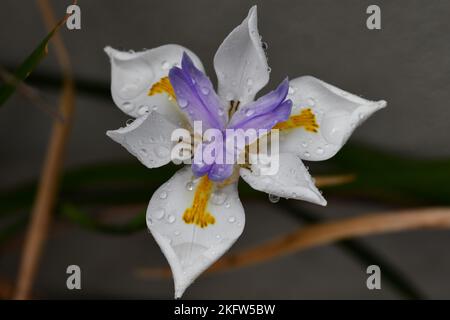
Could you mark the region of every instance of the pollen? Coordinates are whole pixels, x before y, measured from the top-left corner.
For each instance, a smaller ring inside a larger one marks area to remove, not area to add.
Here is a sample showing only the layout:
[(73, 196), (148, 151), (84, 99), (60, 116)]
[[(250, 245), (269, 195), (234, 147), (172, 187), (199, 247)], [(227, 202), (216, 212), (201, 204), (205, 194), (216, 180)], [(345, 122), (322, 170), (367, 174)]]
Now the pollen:
[(173, 88), (168, 77), (167, 76), (162, 78), (156, 83), (152, 86), (148, 93), (148, 96), (152, 96), (156, 94), (166, 93), (168, 95), (169, 99), (175, 99), (175, 93)]
[(275, 129), (284, 130), (298, 128), (303, 127), (306, 131), (316, 133), (318, 132), (319, 125), (317, 123), (315, 114), (312, 112), (311, 108), (307, 108), (302, 110), (300, 114), (291, 116), (288, 120), (279, 123), (273, 128)]
[(205, 228), (210, 224), (215, 224), (215, 217), (211, 213), (207, 211), (208, 204), (211, 194), (213, 184), (205, 174), (201, 179), (197, 186), (194, 197), (192, 206), (185, 210), (183, 217), (184, 222), (187, 224), (195, 224), (201, 228)]

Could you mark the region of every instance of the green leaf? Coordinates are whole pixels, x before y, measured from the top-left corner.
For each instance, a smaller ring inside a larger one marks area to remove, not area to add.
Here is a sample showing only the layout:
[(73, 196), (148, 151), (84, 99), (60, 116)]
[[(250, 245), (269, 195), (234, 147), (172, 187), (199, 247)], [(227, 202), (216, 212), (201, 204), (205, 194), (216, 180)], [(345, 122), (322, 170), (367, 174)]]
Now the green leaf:
[(0, 107), (6, 102), (15, 91), (18, 85), (27, 78), (30, 74), (37, 66), (43, 58), (47, 55), (48, 51), (48, 44), (50, 40), (54, 35), (59, 28), (65, 21), (65, 18), (55, 26), (33, 51), (23, 62), (19, 67), (13, 74), (13, 78), (3, 84), (0, 88)]

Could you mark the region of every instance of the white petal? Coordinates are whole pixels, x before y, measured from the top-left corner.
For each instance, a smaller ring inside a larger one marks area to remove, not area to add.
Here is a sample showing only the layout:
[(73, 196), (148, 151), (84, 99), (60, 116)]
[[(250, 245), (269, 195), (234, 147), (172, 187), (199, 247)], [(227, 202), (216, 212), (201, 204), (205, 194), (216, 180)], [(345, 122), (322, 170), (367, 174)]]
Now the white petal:
[(150, 168), (160, 167), (170, 162), (172, 149), (176, 142), (171, 142), (171, 133), (178, 127), (170, 122), (163, 116), (156, 112), (151, 112), (140, 117), (127, 126), (116, 130), (107, 131), (107, 135), (127, 149), (130, 153), (134, 155), (146, 166)]
[(185, 167), (177, 172), (174, 176), (154, 193), (147, 209), (147, 224), (152, 234), (162, 250), (170, 265), (173, 274), (175, 287), (175, 297), (179, 298), (190, 284), (205, 270), (226, 252), (242, 233), (245, 222), (244, 211), (237, 192), (237, 182), (216, 190), (211, 196), (207, 209), (215, 218), (215, 223), (202, 228), (196, 225), (184, 223), (183, 217), (185, 210), (192, 206), (196, 189), (202, 178), (193, 179), (191, 167)]
[(250, 10), (246, 19), (230, 33), (220, 46), (214, 57), (214, 65), (218, 79), (218, 93), (224, 101), (239, 100), (241, 105), (253, 100), (257, 92), (269, 82), (269, 73), (266, 56), (265, 55), (257, 26), (257, 10), (255, 5)]
[(303, 76), (290, 81), (290, 87), (288, 98), (293, 101), (293, 106), (291, 115), (297, 115), (305, 108), (311, 108), (316, 117), (317, 122), (319, 126), (317, 133), (307, 131), (303, 128), (289, 129), (281, 132), (280, 137), (280, 152), (291, 152), (300, 156), (302, 159), (316, 161), (329, 159), (337, 153), (349, 138), (354, 129), (376, 111), (386, 106), (386, 101), (370, 101), (342, 90), (313, 77), (309, 76)]
[(327, 202), (316, 187), (307, 169), (298, 157), (289, 153), (281, 153), (279, 156), (279, 166), (278, 170), (275, 174), (269, 175), (261, 173), (262, 164), (252, 164), (251, 170), (244, 168), (240, 168), (240, 175), (252, 188), (273, 195), (281, 197), (307, 201), (313, 203), (325, 206)]
[(110, 47), (105, 47), (105, 52), (109, 55), (111, 62), (111, 89), (113, 100), (120, 109), (127, 114), (134, 117), (138, 117), (144, 114), (148, 110), (153, 110), (157, 111), (161, 114), (166, 115), (173, 121), (178, 121), (182, 115), (178, 109), (174, 101), (169, 101), (167, 94), (158, 94), (148, 97), (148, 93), (153, 84), (159, 82), (161, 78), (168, 76), (169, 70), (174, 66), (180, 64), (183, 52), (186, 52), (192, 59), (195, 65), (202, 71), (203, 67), (197, 56), (189, 50), (181, 46), (173, 44), (168, 44), (152, 49), (139, 52), (118, 51)]

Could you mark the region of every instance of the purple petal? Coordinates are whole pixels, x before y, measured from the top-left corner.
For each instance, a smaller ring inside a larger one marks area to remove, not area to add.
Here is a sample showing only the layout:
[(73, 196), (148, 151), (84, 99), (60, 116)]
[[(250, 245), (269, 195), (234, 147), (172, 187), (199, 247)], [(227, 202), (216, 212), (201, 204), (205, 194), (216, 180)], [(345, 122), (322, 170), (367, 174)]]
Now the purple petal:
[(233, 173), (234, 165), (232, 164), (214, 164), (210, 170), (208, 174), (209, 179), (213, 180), (214, 181), (222, 181), (230, 177)]
[(222, 129), (225, 127), (226, 117), (222, 106), (209, 78), (196, 68), (192, 61), (185, 52), (182, 59), (182, 68), (175, 67), (170, 70), (169, 77), (171, 83), (174, 89), (178, 104), (182, 110), (192, 122), (197, 121), (202, 121), (202, 124), (205, 129), (212, 128)]
[(287, 120), (290, 116), (292, 105), (292, 100), (285, 100), (288, 92), (289, 84), (288, 80), (286, 78), (277, 88), (277, 89), (263, 96), (257, 100), (245, 106), (235, 113), (230, 121), (228, 128), (235, 129), (239, 128), (244, 130), (251, 129), (259, 130), (260, 129), (264, 129), (269, 130), (279, 122)]

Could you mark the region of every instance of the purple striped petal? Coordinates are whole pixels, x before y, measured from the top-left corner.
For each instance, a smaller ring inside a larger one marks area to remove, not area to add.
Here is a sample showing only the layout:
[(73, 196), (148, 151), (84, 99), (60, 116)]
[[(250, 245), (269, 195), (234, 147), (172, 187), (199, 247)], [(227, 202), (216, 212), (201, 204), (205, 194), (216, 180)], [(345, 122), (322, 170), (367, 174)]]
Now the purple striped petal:
[(287, 120), (289, 117), (291, 112), (292, 104), (291, 100), (285, 100), (289, 87), (289, 83), (286, 78), (277, 88), (277, 89), (261, 97), (257, 100), (246, 105), (233, 115), (227, 128), (236, 129), (240, 128), (244, 130), (251, 129), (259, 130), (260, 129), (264, 129), (269, 130), (279, 122)]
[(211, 128), (224, 129), (226, 121), (226, 116), (223, 110), (223, 107), (215, 91), (209, 78), (196, 68), (192, 61), (185, 52), (182, 58), (182, 68), (175, 67), (170, 70), (169, 77), (171, 83), (174, 89), (178, 104), (182, 110), (192, 122), (197, 121), (202, 121), (202, 124), (205, 129)]

